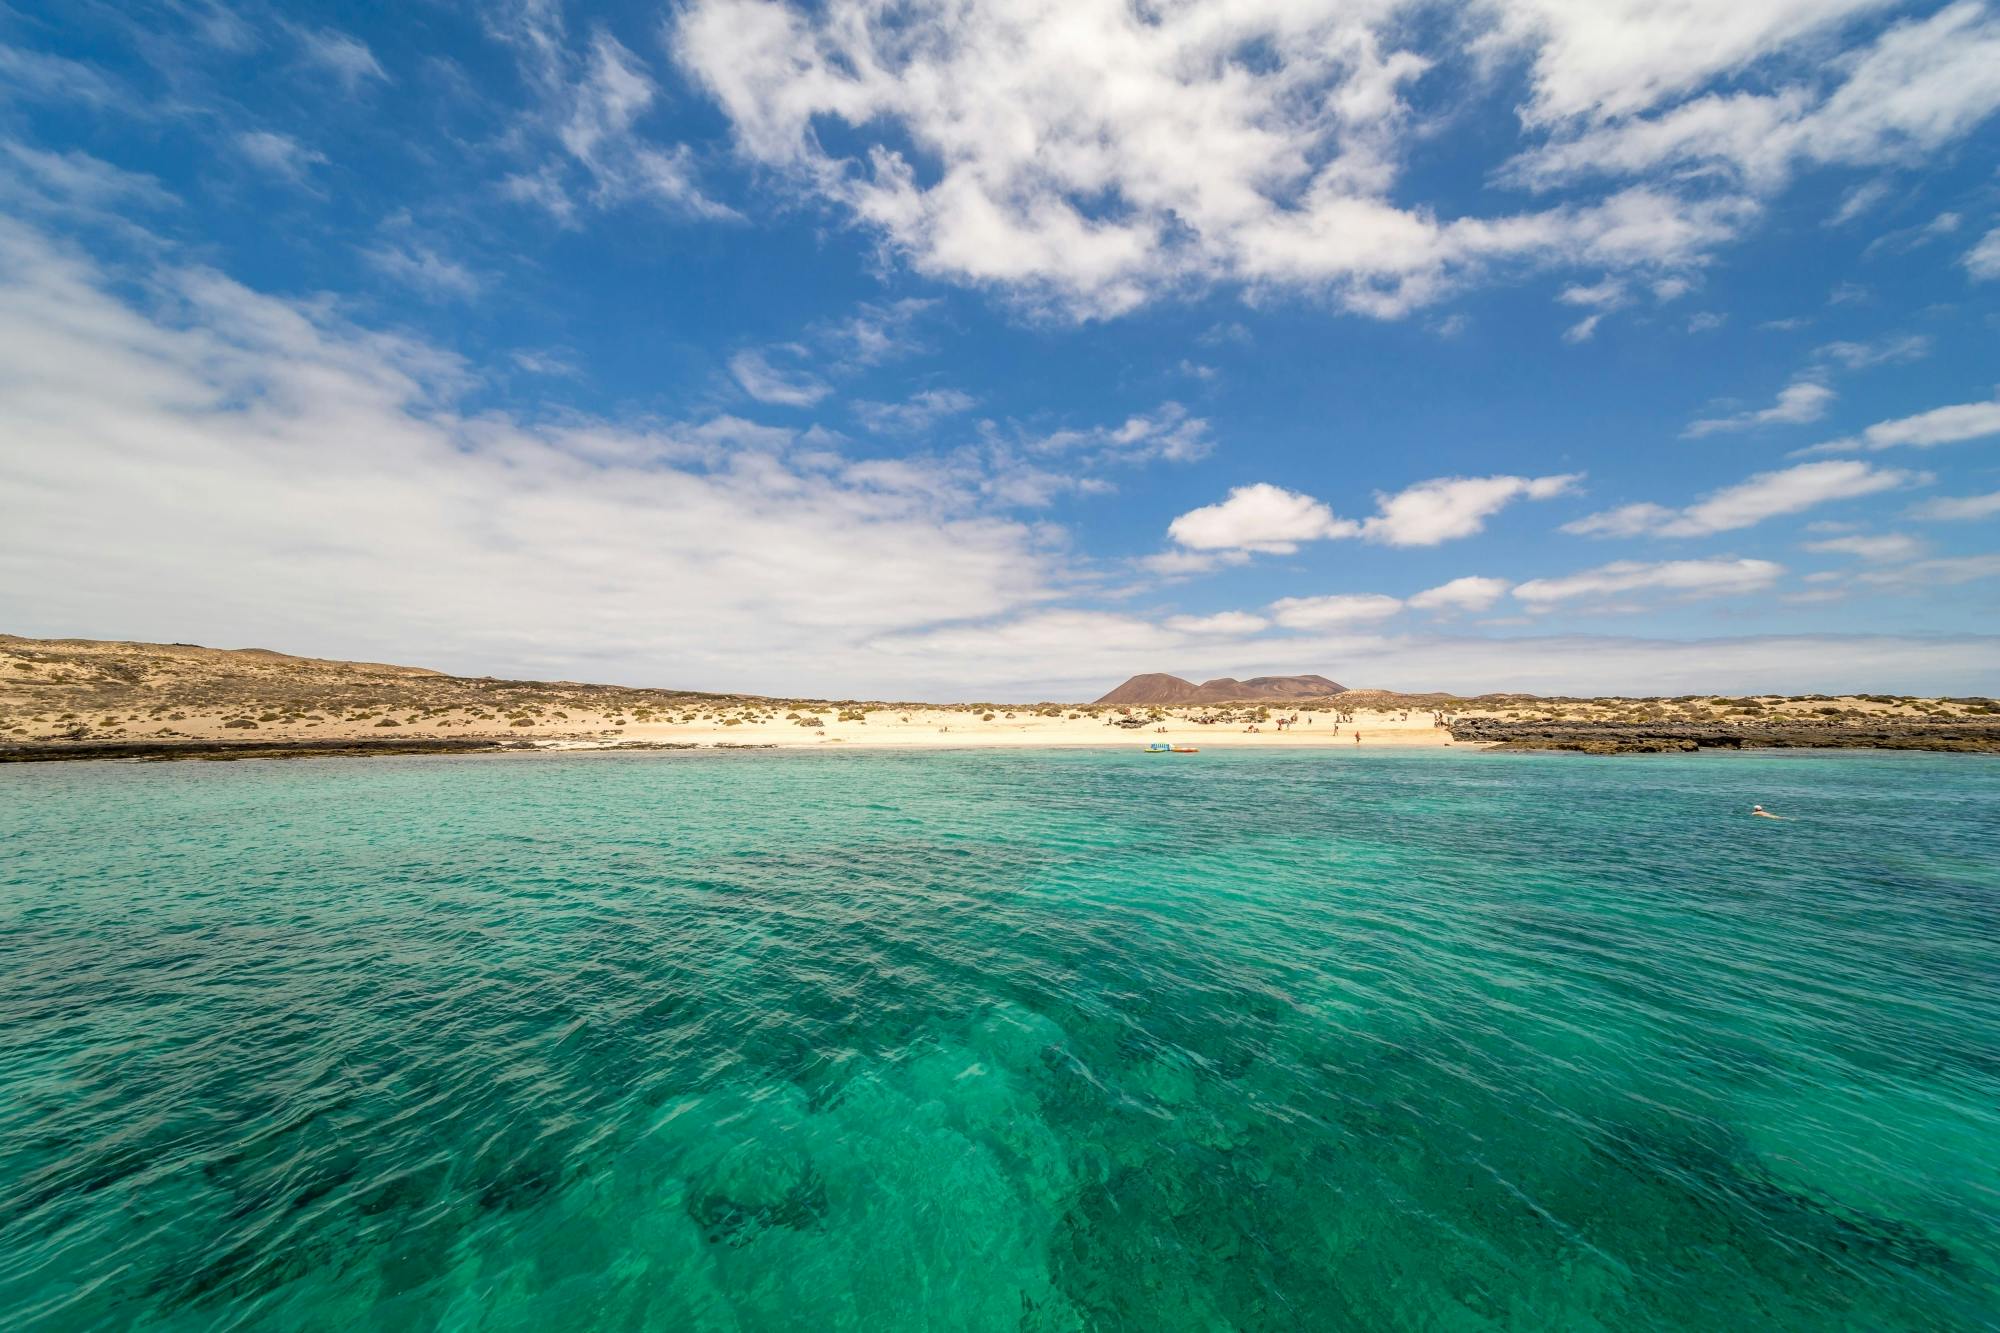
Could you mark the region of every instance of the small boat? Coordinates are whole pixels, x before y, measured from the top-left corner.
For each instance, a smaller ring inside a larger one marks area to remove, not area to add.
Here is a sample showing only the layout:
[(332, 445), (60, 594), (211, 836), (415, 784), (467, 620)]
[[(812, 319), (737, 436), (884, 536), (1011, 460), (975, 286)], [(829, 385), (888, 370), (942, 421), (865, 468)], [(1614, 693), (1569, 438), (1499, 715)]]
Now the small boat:
[(1198, 747), (1177, 744), (1172, 747), (1172, 752), (1186, 754), (1199, 753)]
[(1198, 747), (1162, 742), (1148, 743), (1145, 753), (1199, 753)]

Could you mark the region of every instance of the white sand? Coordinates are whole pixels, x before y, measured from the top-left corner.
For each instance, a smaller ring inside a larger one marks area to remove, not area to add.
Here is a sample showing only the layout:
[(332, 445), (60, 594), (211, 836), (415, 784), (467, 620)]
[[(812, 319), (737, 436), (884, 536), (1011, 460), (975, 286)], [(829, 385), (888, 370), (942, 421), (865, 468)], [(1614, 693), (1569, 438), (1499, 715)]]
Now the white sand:
[(1356, 747), (1355, 735), (1361, 736), (1360, 748), (1450, 745), (1450, 732), (1435, 726), (1429, 712), (1357, 713), (1353, 723), (1336, 723), (1333, 713), (1297, 711), (1299, 725), (1279, 730), (1274, 719), (1295, 714), (1272, 709), (1272, 719), (1250, 733), (1242, 723), (1201, 725), (1191, 719), (1199, 710), (1173, 710), (1162, 723), (1127, 730), (1108, 724), (1107, 717), (1051, 718), (1022, 711), (997, 713), (991, 722), (964, 711), (920, 709), (868, 712), (865, 721), (837, 721), (831, 711), (819, 714), (824, 726), (811, 729), (786, 720), (725, 726), (718, 723), (627, 725), (616, 739), (632, 741), (777, 745), (789, 747), (847, 747), (1112, 746), (1140, 748), (1157, 741), (1206, 747)]

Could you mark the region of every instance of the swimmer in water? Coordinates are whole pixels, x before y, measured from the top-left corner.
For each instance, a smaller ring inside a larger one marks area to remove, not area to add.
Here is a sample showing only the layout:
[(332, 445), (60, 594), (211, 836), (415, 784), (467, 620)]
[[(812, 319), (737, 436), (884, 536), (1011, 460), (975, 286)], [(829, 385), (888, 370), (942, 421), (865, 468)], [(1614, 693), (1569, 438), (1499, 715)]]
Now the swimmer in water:
[(1784, 817), (1772, 813), (1766, 810), (1759, 803), (1753, 806), (1751, 813), (1754, 817), (1760, 817), (1769, 819), (1780, 820)]

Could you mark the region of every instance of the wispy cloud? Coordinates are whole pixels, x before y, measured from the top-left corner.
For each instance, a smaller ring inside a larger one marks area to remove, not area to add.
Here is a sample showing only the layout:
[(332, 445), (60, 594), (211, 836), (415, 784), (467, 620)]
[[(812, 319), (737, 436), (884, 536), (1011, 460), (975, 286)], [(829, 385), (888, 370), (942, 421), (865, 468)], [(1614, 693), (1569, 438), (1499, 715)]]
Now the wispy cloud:
[(1914, 506), (1909, 512), (1911, 517), (1926, 521), (1975, 521), (2000, 514), (2000, 490), (1980, 495), (1957, 497), (1941, 497)]
[(1837, 395), (1832, 388), (1815, 378), (1800, 378), (1785, 387), (1770, 406), (1759, 409), (1750, 409), (1724, 416), (1701, 419), (1690, 424), (1682, 433), (1686, 438), (1699, 438), (1718, 433), (1747, 431), (1761, 426), (1811, 423), (1823, 417)]
[(1753, 559), (1704, 559), (1652, 563), (1616, 562), (1564, 577), (1530, 580), (1513, 588), (1515, 598), (1533, 607), (1544, 608), (1567, 601), (1644, 592), (1661, 592), (1690, 596), (1740, 595), (1768, 589), (1785, 572), (1782, 566), (1769, 561)]
[(526, 136), (532, 141), (553, 138), (562, 155), (505, 178), (501, 189), (511, 198), (541, 206), (563, 222), (573, 222), (581, 204), (605, 207), (645, 200), (679, 216), (713, 221), (739, 218), (735, 210), (711, 197), (700, 185), (691, 149), (683, 143), (658, 144), (640, 132), (639, 123), (658, 99), (658, 87), (639, 57), (606, 31), (596, 31), (581, 52), (571, 50), (556, 7), (532, 4), (516, 11), (513, 23), (500, 23), (494, 31), (521, 51), (530, 81), (541, 93), (541, 106), (534, 120), (541, 134)]
[(233, 143), (240, 156), (261, 170), (296, 185), (304, 185), (312, 168), (328, 161), (325, 154), (302, 143), (292, 136), (269, 130), (242, 131), (234, 136)]
[[(151, 175), (126, 170), (80, 151), (46, 152), (12, 141), (0, 141), (0, 159), (10, 163), (37, 203), (93, 210), (135, 205), (147, 208), (177, 207), (182, 201)], [(1, 178), (0, 187), (20, 201), (20, 188), (9, 190)]]
[(1269, 627), (1269, 620), (1257, 615), (1238, 611), (1226, 611), (1204, 616), (1185, 615), (1170, 617), (1165, 623), (1168, 628), (1181, 633), (1205, 635), (1231, 634), (1236, 635), (1257, 633)]
[(1801, 512), (1825, 504), (1930, 482), (1929, 474), (1881, 468), (1854, 459), (1801, 464), (1790, 468), (1760, 473), (1717, 491), (1681, 510), (1650, 503), (1636, 503), (1586, 516), (1563, 526), (1563, 532), (1600, 537), (1658, 536), (1695, 537), (1748, 527), (1773, 517)]
[(1860, 534), (1830, 538), (1804, 543), (1802, 548), (1812, 553), (1846, 555), (1869, 561), (1886, 562), (1913, 559), (1923, 551), (1925, 545), (1913, 536), (1893, 534)]
[(1407, 604), (1414, 609), (1441, 612), (1475, 612), (1487, 610), (1498, 602), (1512, 587), (1507, 580), (1491, 577), (1465, 576), (1420, 592), (1407, 599)]
[(1815, 359), (1835, 363), (1847, 370), (1858, 370), (1886, 364), (1902, 364), (1922, 359), (1930, 354), (1933, 340), (1927, 335), (1913, 334), (1887, 337), (1872, 342), (1838, 341), (1828, 343), (1816, 348), (1813, 354)]
[(1942, 406), (1908, 416), (1878, 422), (1866, 428), (1857, 436), (1831, 441), (1799, 452), (1809, 454), (1863, 450), (1876, 451), (1899, 447), (1925, 448), (2000, 435), (2000, 400)]
[(765, 352), (747, 348), (733, 355), (728, 363), (731, 373), (743, 391), (759, 402), (792, 407), (810, 407), (823, 399), (832, 391), (830, 385), (803, 370), (785, 370), (772, 365)]
[[(547, 422), (465, 405), (466, 367), (449, 353), (415, 340), (343, 323), (329, 307), (265, 297), (207, 270), (157, 266), (143, 274), (148, 288), (177, 294), (170, 318), (114, 290), (111, 274), (15, 224), (0, 221), (0, 408), (15, 447), (0, 450), (0, 559), (13, 574), (0, 591), (0, 616), (11, 628), (110, 625), (141, 638), (281, 642), (299, 649), (540, 677), (590, 670), (599, 677), (654, 682), (669, 663), (674, 685), (789, 692), (935, 689), (931, 666), (878, 646), (885, 637), (1031, 610), (1048, 600), (1058, 575), (1053, 553), (1029, 526), (844, 481), (798, 433), (743, 420), (628, 424), (577, 415)], [(533, 626), (569, 623), (559, 648)], [(367, 616), (330, 618), (326, 608), (359, 606)], [(364, 532), (351, 521), (358, 505), (372, 517)]]
[(1317, 630), (1338, 629), (1375, 623), (1395, 615), (1402, 610), (1403, 604), (1399, 599), (1379, 594), (1336, 594), (1316, 597), (1288, 597), (1273, 602), (1269, 608), (1273, 620), (1282, 627), (1294, 630)]
[(1980, 280), (2000, 278), (2000, 227), (1996, 227), (1985, 234), (1963, 257), (1964, 266), (1973, 277)]
[(400, 285), (427, 295), (464, 299), (477, 295), (482, 285), (479, 276), (462, 263), (446, 257), (430, 246), (413, 240), (385, 240), (363, 250), (363, 257), (373, 268)]
[(1040, 455), (1083, 455), (1101, 463), (1192, 462), (1206, 457), (1216, 445), (1208, 419), (1194, 415), (1178, 401), (1167, 400), (1151, 411), (1132, 414), (1119, 424), (1081, 429), (1067, 428), (1039, 433), (1015, 432), (1018, 446), (1028, 453)]
[(388, 75), (366, 43), (346, 33), (331, 29), (298, 29), (295, 34), (303, 54), (308, 61), (333, 75), (350, 95), (370, 81), (388, 82)]
[(850, 404), (851, 410), (867, 429), (878, 434), (919, 434), (945, 418), (970, 411), (977, 403), (972, 396), (957, 389), (943, 388), (919, 391), (901, 402), (891, 403), (857, 400)]

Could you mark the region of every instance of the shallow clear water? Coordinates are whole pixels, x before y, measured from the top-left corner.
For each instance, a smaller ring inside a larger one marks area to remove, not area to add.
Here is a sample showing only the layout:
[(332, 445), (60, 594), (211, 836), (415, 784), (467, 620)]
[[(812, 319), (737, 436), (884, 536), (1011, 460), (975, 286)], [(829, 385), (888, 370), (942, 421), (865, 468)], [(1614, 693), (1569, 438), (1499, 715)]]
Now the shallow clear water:
[[(2000, 761), (1964, 756), (1805, 754), (1631, 758), (1441, 754), (1218, 753), (1172, 759), (1124, 751), (586, 756), (0, 768), (0, 1323), (11, 1329), (1677, 1329), (1980, 1328), (2000, 1322)], [(1797, 816), (1784, 824), (1746, 818), (1752, 800)]]

